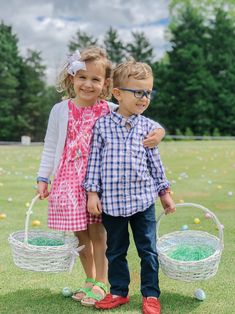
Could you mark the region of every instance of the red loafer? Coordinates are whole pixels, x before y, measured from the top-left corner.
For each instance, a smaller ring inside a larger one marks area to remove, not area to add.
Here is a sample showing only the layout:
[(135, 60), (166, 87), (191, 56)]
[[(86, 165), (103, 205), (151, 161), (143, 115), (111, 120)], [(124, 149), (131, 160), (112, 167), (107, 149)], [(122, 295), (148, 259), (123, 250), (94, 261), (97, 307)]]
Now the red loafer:
[(160, 314), (161, 312), (161, 307), (160, 303), (158, 299), (154, 297), (143, 297), (142, 306), (143, 314)]
[(130, 298), (127, 296), (128, 297), (123, 297), (121, 296), (115, 297), (111, 294), (107, 294), (105, 298), (102, 300), (95, 303), (95, 308), (100, 309), (104, 309), (102, 310), (115, 308), (119, 306), (120, 306), (129, 302)]

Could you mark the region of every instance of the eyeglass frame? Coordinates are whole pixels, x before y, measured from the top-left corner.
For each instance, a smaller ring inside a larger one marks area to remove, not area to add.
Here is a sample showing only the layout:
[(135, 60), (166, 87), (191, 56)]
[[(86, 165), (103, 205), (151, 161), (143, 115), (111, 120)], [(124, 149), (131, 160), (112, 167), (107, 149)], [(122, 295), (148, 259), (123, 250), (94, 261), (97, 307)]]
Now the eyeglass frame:
[[(156, 96), (157, 92), (156, 90), (151, 90), (151, 91), (139, 89), (140, 90), (136, 89), (120, 88), (118, 88), (119, 90), (131, 92), (133, 93), (135, 98), (140, 99), (144, 98), (142, 97), (146, 97), (146, 98), (151, 100), (152, 99)], [(142, 92), (142, 96), (141, 97), (137, 97), (136, 94), (136, 92)], [(148, 97), (148, 92), (150, 93)]]

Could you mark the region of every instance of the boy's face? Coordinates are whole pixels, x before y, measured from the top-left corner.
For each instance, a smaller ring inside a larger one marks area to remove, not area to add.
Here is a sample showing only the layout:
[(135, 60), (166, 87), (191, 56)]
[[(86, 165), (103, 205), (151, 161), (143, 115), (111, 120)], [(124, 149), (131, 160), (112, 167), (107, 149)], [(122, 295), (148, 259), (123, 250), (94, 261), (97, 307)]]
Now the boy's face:
[[(136, 98), (135, 94), (138, 96), (139, 92), (135, 93), (130, 91), (122, 90), (114, 87), (113, 92), (114, 97), (118, 100), (119, 106), (118, 112), (122, 115), (127, 118), (135, 114), (141, 114), (148, 108), (150, 101), (150, 99), (145, 96), (141, 98)], [(144, 91), (151, 92), (153, 87), (153, 77), (145, 78), (147, 79), (138, 80), (132, 77), (131, 77), (126, 84), (124, 84), (123, 88), (128, 89), (140, 91)]]

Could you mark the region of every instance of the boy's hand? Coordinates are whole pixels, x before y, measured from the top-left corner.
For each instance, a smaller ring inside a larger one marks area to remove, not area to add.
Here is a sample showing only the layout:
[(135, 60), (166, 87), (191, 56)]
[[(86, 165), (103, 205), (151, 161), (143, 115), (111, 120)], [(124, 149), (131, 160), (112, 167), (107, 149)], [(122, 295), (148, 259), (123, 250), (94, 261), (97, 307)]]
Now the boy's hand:
[(88, 197), (87, 206), (88, 212), (96, 216), (97, 216), (101, 215), (102, 211), (102, 207), (98, 194), (95, 192), (88, 192)]
[(160, 196), (161, 203), (164, 209), (166, 215), (170, 213), (174, 213), (176, 210), (175, 204), (171, 197), (172, 196), (168, 193), (164, 194), (166, 195)]
[(164, 136), (165, 136), (165, 130), (162, 128), (158, 128), (154, 130), (147, 135), (146, 139), (144, 139), (143, 143), (144, 147), (151, 148), (153, 148), (159, 144)]
[(40, 196), (41, 201), (42, 200), (48, 197), (49, 195), (48, 188), (48, 184), (44, 182), (39, 181), (37, 185), (37, 192)]

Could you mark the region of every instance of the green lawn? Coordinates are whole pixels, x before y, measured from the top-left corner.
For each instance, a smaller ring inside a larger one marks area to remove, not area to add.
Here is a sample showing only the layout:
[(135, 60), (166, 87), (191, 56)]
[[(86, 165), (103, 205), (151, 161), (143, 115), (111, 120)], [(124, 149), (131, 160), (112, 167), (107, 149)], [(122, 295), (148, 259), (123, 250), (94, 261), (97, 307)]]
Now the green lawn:
[[(212, 210), (224, 226), (224, 238), (225, 246), (218, 272), (215, 277), (206, 281), (189, 283), (171, 280), (160, 271), (160, 278), (162, 313), (167, 314), (177, 313), (181, 314), (188, 313), (208, 314), (221, 313), (230, 314), (235, 313), (232, 297), (235, 290), (234, 243), (235, 230), (234, 226), (235, 190), (235, 146), (233, 141), (179, 141), (175, 142), (163, 142), (160, 146), (161, 155), (166, 169), (167, 176), (172, 182), (173, 197), (176, 203), (183, 202), (191, 202), (200, 204)], [(4, 213), (8, 216), (0, 221), (0, 313), (18, 314), (29, 313), (47, 314), (56, 313), (95, 313), (97, 310), (85, 308), (68, 298), (64, 298), (61, 294), (62, 287), (68, 286), (72, 289), (80, 287), (84, 280), (84, 275), (78, 260), (71, 274), (66, 273), (58, 274), (50, 274), (26, 272), (16, 267), (13, 262), (7, 239), (10, 233), (24, 228), (25, 213), (27, 209), (26, 203), (30, 201), (35, 194), (35, 179), (40, 157), (41, 146), (24, 147), (20, 146), (0, 146), (0, 213)], [(169, 232), (179, 230), (183, 224), (187, 224), (190, 229), (194, 228), (218, 235), (218, 231), (214, 223), (210, 220), (206, 220), (202, 212), (196, 209), (185, 210), (179, 208), (176, 214), (162, 218), (160, 229), (160, 236)], [(131, 298), (130, 304), (106, 313), (141, 313), (141, 299), (139, 291), (139, 260), (132, 241), (129, 253), (129, 261), (131, 276), (130, 294)], [(46, 228), (47, 214), (47, 204), (45, 200), (36, 204), (32, 219), (37, 219), (41, 221), (41, 228)], [(207, 296), (205, 301), (201, 302), (194, 299), (193, 294), (196, 287), (204, 290)], [(198, 226), (193, 223), (195, 217), (199, 218), (201, 222)], [(157, 209), (158, 215), (161, 210), (158, 203)]]

